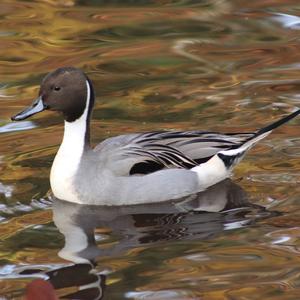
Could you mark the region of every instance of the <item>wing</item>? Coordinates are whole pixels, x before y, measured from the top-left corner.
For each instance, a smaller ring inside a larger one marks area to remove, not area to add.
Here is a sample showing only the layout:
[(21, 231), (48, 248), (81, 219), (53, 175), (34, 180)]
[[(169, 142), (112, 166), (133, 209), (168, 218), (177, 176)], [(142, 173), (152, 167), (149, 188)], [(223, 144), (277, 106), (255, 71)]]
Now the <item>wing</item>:
[(218, 152), (222, 150), (231, 149), (235, 148), (254, 135), (254, 133), (236, 133), (222, 134), (214, 132), (198, 131), (157, 131), (138, 134), (124, 135), (107, 139), (95, 148), (96, 151), (101, 151), (101, 155), (106, 157), (106, 163), (110, 163), (109, 168), (121, 175), (148, 174), (166, 168), (181, 168), (190, 169), (206, 161)]

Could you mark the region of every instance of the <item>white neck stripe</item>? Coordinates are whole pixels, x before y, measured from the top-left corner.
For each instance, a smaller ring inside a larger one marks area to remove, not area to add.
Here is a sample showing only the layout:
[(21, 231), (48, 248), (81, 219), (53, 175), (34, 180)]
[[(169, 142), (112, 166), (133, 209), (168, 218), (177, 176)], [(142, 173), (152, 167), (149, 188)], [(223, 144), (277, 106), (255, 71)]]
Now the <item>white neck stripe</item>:
[(73, 202), (80, 202), (73, 186), (73, 181), (78, 170), (85, 146), (85, 137), (88, 125), (87, 120), (90, 101), (91, 89), (88, 80), (86, 80), (87, 93), (86, 104), (83, 114), (79, 118), (72, 122), (65, 121), (64, 125), (65, 125), (63, 140), (55, 158), (51, 171), (50, 180), (52, 191), (57, 198)]
[(90, 91), (91, 93), (90, 86), (88, 80), (86, 80), (87, 94), (86, 102), (86, 106), (84, 111), (84, 115), (87, 110), (88, 112), (90, 101)]

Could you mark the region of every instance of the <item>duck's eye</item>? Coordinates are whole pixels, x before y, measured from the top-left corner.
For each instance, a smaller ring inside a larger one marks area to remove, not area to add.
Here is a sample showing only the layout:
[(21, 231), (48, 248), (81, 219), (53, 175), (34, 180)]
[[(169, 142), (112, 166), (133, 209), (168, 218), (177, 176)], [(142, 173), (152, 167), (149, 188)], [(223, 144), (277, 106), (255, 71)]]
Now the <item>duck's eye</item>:
[(56, 86), (53, 88), (55, 91), (59, 91), (61, 88), (62, 87)]

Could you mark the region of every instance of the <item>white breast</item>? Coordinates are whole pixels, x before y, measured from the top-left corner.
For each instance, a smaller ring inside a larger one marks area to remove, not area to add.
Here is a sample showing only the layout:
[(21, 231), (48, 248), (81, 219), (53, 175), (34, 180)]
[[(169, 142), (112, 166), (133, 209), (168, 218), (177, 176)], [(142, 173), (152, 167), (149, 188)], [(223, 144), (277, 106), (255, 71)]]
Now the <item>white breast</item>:
[(72, 122), (65, 121), (64, 133), (63, 140), (54, 160), (51, 170), (50, 177), (50, 183), (52, 191), (55, 197), (59, 198), (59, 199), (77, 203), (82, 203), (78, 197), (74, 183), (74, 178), (79, 167), (81, 158), (84, 150), (85, 136), (87, 124), (86, 123), (88, 111), (90, 95), (90, 89), (89, 84), (86, 80), (87, 90), (87, 98), (85, 110), (81, 117)]

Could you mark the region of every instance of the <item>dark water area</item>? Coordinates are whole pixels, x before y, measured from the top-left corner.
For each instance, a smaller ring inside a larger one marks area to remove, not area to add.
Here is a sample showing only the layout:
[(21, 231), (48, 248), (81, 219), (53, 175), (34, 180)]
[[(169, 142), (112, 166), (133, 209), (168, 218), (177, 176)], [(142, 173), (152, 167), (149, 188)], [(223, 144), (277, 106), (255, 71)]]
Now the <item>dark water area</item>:
[(227, 132), (252, 131), (300, 107), (300, 1), (228, 1), (224, 0), (190, 1), (74, 1), (6, 1), (0, 2), (0, 249), (0, 296), (4, 299), (22, 299), (27, 285), (36, 278), (49, 279), (61, 299), (199, 299), (203, 300), (224, 299), (300, 299), (300, 136), (300, 119), (295, 120), (275, 131), (252, 150), (235, 170), (232, 178), (196, 196), (178, 203), (125, 207), (93, 207), (76, 205), (51, 199), (49, 176), (51, 164), (62, 138), (63, 124), (61, 116), (51, 112), (40, 114), (27, 121), (12, 124), (10, 117), (35, 100), (42, 77), (55, 68), (72, 65), (84, 69), (95, 85), (96, 101), (92, 124), (92, 139), (94, 144), (114, 135), (151, 130), (183, 130), (204, 129)]

